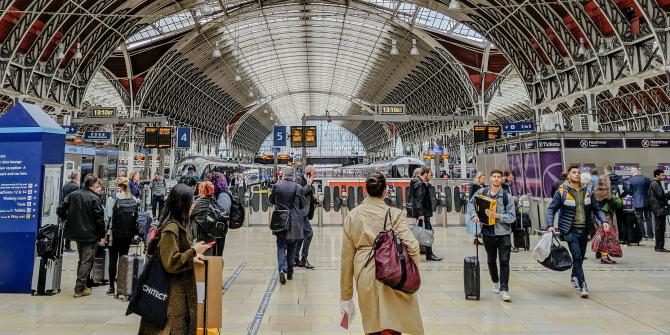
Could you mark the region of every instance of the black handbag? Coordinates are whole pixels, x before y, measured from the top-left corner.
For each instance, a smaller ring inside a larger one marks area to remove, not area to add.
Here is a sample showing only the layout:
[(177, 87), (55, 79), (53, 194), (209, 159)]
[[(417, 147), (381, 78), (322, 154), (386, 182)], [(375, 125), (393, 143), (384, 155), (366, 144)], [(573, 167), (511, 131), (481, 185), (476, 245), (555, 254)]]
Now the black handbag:
[[(275, 209), (272, 214), (270, 222), (270, 228), (272, 232), (280, 232), (285, 231), (289, 229), (290, 221), (290, 210)], [(293, 192), (293, 196), (290, 201), (295, 201), (295, 196), (297, 192), (297, 185)]]
[[(555, 271), (566, 271), (572, 267), (572, 259), (570, 254), (568, 250), (563, 246), (560, 243), (556, 237), (556, 235), (553, 235), (552, 245), (551, 244), (550, 255), (543, 262), (538, 262), (548, 269)], [(558, 243), (553, 243), (554, 241)]]
[(157, 251), (157, 245), (160, 238), (154, 238), (151, 242), (147, 253), (145, 266), (134, 288), (128, 307), (126, 311), (126, 316), (133, 313), (142, 317), (142, 319), (161, 329), (167, 324), (168, 315), (169, 293), (169, 284), (168, 275), (164, 268), (160, 259), (160, 255)]

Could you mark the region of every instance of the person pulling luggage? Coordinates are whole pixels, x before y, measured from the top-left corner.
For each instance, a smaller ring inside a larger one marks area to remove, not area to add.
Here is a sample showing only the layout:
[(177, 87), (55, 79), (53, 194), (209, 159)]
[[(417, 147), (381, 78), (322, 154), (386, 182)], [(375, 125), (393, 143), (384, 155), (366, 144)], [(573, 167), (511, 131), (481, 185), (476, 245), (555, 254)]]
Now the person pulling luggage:
[[(410, 183), (410, 187), (412, 203), (412, 217), (417, 219), (417, 224), (428, 230), (433, 230), (430, 220), (433, 214), (433, 210), (432, 200), (430, 194), (430, 181), (433, 175), (429, 167), (421, 167), (418, 177), (413, 178)], [(432, 247), (426, 247), (426, 261), (441, 261), (443, 258), (436, 256), (433, 252)]]
[[(516, 213), (514, 201), (511, 195), (502, 188), (503, 180), (503, 174), (501, 170), (493, 169), (490, 174), (490, 187), (486, 187), (479, 190), (474, 194), (468, 202), (467, 209), (467, 214), (475, 224), (479, 224), (480, 220), (476, 208), (476, 199), (478, 195), (483, 195), (496, 200), (496, 210), (485, 209), (486, 216), (495, 218), (495, 224), (482, 224), (481, 233), (483, 237), (483, 242), (487, 255), (487, 262), (491, 279), (493, 283), (492, 288), (493, 293), (500, 294), (501, 299), (508, 302), (512, 300), (511, 296), (509, 292), (510, 262), (512, 243), (511, 238), (512, 228), (511, 224), (516, 221)], [(497, 260), (500, 264), (500, 271), (498, 271), (498, 267)]]
[(108, 213), (110, 213), (108, 227), (107, 231), (111, 231), (111, 235), (106, 236), (109, 243), (110, 241), (110, 251), (109, 274), (109, 288), (106, 295), (116, 295), (115, 284), (118, 266), (118, 260), (123, 256), (128, 255), (130, 246), (135, 236), (139, 234), (137, 222), (138, 214), (138, 200), (131, 194), (128, 177), (121, 177), (116, 179), (115, 184), (117, 188), (116, 197), (109, 197), (110, 201), (107, 203)]

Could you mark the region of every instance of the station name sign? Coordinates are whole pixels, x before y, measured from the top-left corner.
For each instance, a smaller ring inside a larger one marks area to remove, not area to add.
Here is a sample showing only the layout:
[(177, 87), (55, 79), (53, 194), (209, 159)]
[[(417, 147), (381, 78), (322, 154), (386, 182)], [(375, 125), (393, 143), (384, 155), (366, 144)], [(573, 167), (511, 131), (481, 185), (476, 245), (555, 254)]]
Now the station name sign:
[(623, 139), (565, 139), (564, 142), (566, 148), (582, 148), (586, 149), (597, 148), (621, 148), (623, 145)]
[(108, 118), (115, 117), (116, 115), (116, 108), (110, 107), (112, 108), (100, 108), (96, 107), (91, 109), (90, 117), (95, 118)]
[(670, 139), (626, 139), (626, 147), (633, 148), (666, 148), (670, 147)]
[(402, 104), (398, 105), (389, 105), (386, 104), (382, 105), (378, 105), (378, 113), (384, 115), (404, 115), (405, 113), (405, 105)]

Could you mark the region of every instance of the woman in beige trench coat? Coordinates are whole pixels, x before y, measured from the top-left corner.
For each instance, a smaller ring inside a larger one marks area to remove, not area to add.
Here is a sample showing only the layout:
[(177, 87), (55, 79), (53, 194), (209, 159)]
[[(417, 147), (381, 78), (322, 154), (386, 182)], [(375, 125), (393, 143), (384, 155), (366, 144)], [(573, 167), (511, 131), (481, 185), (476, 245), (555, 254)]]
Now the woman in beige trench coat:
[[(368, 334), (397, 334), (402, 333), (419, 335), (424, 333), (418, 300), (416, 294), (408, 294), (395, 290), (375, 279), (375, 264), (373, 260), (366, 267), (365, 264), (372, 254), (372, 246), (377, 235), (383, 229), (385, 216), (389, 207), (383, 202), (386, 195), (386, 184), (384, 176), (378, 173), (373, 173), (366, 181), (366, 189), (368, 196), (362, 203), (348, 214), (343, 227), (344, 232), (342, 244), (341, 259), (341, 274), (340, 283), (342, 306), (345, 311), (348, 305), (353, 310), (353, 286), (355, 280), (364, 331)], [(402, 211), (391, 207), (391, 227), (407, 247), (409, 254), (417, 266), (419, 263), (419, 244), (406, 225)]]

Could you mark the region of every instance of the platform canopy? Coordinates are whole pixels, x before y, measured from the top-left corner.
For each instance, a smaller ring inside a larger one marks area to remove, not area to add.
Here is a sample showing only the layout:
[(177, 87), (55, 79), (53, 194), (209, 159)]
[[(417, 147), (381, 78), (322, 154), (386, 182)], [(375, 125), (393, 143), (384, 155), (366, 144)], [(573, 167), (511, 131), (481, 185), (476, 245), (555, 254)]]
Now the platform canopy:
[[(225, 134), (234, 147), (254, 154), (275, 124), (292, 124), (303, 115), (371, 114), (376, 104), (404, 104), (409, 115), (478, 115), (492, 123), (531, 120), (544, 113), (563, 112), (568, 129), (572, 114), (595, 114), (601, 130), (649, 130), (668, 123), (669, 17), (670, 0), (628, 1), (586, 1), (436, 0), (396, 1), (389, 0), (251, 1), (123, 1), (105, 0), (93, 1), (3, 0), (0, 7), (0, 109), (5, 110), (19, 100), (35, 101), (56, 117), (98, 105), (114, 103), (127, 115), (166, 116), (173, 124), (194, 127), (194, 139), (214, 143)], [(369, 153), (392, 149), (397, 135), (408, 145), (431, 139), (447, 147), (451, 130), (466, 125), (463, 121), (395, 124), (358, 121), (340, 124), (359, 138)], [(116, 140), (123, 141), (138, 134), (122, 126)]]

